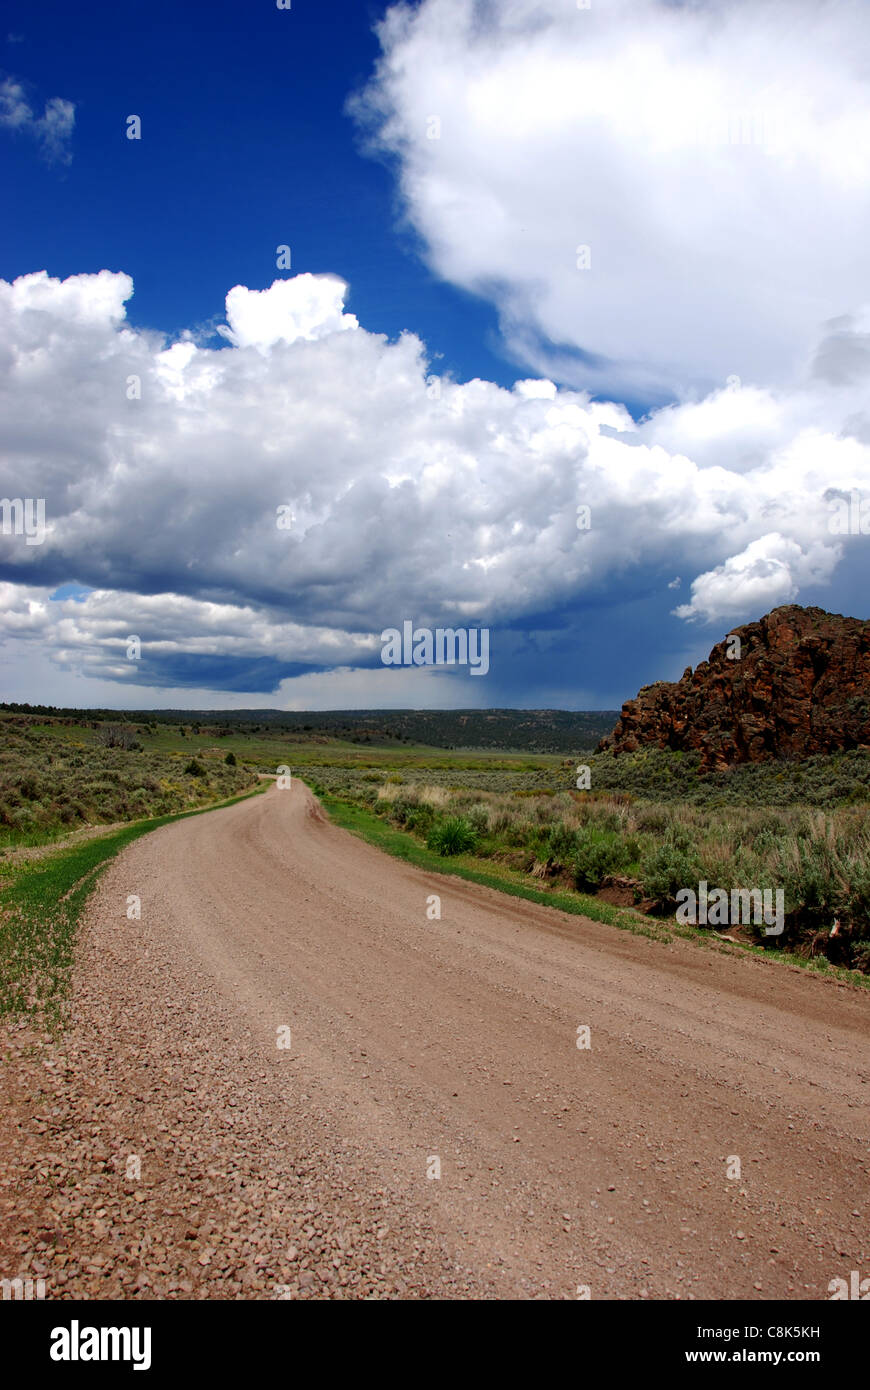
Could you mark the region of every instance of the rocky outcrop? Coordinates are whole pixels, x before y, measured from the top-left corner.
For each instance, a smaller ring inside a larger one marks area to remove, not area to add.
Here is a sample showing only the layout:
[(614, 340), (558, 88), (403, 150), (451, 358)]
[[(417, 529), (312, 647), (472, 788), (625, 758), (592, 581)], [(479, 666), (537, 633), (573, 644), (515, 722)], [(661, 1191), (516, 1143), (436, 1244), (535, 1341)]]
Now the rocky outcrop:
[(789, 605), (774, 610), (759, 621), (734, 629), (693, 672), (690, 666), (677, 683), (659, 682), (641, 689), (636, 698), (625, 703), (614, 731), (600, 742), (599, 750), (617, 754), (634, 751), (645, 745), (700, 752), (702, 770), (722, 769), (738, 763), (778, 758), (799, 758), (870, 744), (870, 623), (826, 612), (820, 608)]

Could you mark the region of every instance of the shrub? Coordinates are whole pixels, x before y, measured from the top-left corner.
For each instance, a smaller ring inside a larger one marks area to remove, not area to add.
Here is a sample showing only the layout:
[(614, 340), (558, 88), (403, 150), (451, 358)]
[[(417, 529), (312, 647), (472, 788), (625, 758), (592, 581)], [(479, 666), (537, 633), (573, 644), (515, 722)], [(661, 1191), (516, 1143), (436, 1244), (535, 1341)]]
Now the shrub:
[(846, 865), (848, 886), (846, 911), (853, 922), (862, 932), (866, 932), (870, 919), (870, 865), (859, 857), (852, 860)]
[(383, 813), (388, 813), (395, 822), (400, 825), (406, 824), (409, 813), (417, 807), (417, 803), (402, 793), (395, 795), (383, 795), (384, 788), (380, 787), (376, 794), (376, 799), (379, 804), (376, 809)]
[(627, 845), (618, 834), (611, 830), (600, 830), (596, 827), (591, 827), (578, 840), (572, 863), (575, 881), (579, 889), (597, 889), (605, 877), (616, 872), (631, 860)]
[(489, 818), (489, 827), (491, 832), (497, 835), (503, 833), (513, 824), (514, 818), (514, 814), (512, 810), (505, 807), (496, 805), (492, 811)]
[(141, 746), (136, 739), (134, 731), (119, 725), (108, 724), (98, 728), (95, 734), (94, 742), (108, 748), (118, 748), (130, 751), (141, 751)]
[(191, 759), (186, 765), (183, 771), (185, 775), (197, 776), (201, 776), (205, 775), (205, 770), (196, 759)]
[(229, 751), (226, 756), (224, 760), (226, 765), (235, 767), (237, 764), (237, 760), (234, 753), (231, 751)]
[(670, 905), (675, 902), (677, 893), (681, 888), (696, 887), (702, 876), (701, 869), (693, 851), (687, 849), (670, 836), (642, 859), (641, 878), (646, 893), (661, 905)]
[(474, 848), (476, 837), (473, 827), (466, 818), (459, 816), (445, 818), (433, 826), (427, 838), (427, 847), (443, 856), (455, 855), (468, 852)]
[(467, 814), (467, 818), (472, 827), (477, 835), (481, 835), (487, 832), (489, 825), (489, 816), (488, 809), (485, 805), (478, 803), (471, 807)]
[(578, 831), (560, 823), (552, 828), (543, 846), (543, 852), (546, 858), (559, 867), (566, 867), (572, 863), (578, 849), (579, 841)]
[(853, 968), (866, 974), (870, 974), (870, 941), (860, 941), (853, 946), (852, 954), (853, 960)]
[(587, 823), (598, 831), (616, 834), (622, 830), (624, 823), (623, 817), (618, 810), (614, 809), (610, 806), (591, 803), (587, 808)]
[(832, 856), (825, 845), (819, 842), (811, 843), (801, 840), (798, 844), (798, 864), (787, 884), (793, 903), (807, 924), (826, 925), (841, 909), (844, 903), (845, 893)]
[(652, 804), (639, 809), (636, 816), (636, 823), (639, 831), (661, 834), (667, 830), (671, 820), (671, 814), (667, 808)]
[(425, 803), (417, 805), (410, 805), (407, 809), (405, 815), (405, 825), (407, 829), (412, 830), (425, 834), (430, 830), (435, 820), (435, 810), (429, 805)]

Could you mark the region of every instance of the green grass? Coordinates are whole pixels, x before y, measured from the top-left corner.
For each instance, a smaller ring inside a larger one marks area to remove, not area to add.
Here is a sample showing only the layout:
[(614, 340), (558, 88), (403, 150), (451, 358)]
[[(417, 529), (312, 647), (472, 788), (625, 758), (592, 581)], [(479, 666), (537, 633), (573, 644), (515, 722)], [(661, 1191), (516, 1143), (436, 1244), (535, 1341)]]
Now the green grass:
[(261, 793), (269, 784), (264, 782), (253, 790), (195, 810), (146, 819), (64, 849), (49, 852), (38, 861), (3, 865), (0, 892), (0, 1015), (34, 1014), (54, 1028), (61, 1021), (67, 999), (78, 924), (86, 901), (107, 864), (134, 840), (166, 824), (240, 801)]

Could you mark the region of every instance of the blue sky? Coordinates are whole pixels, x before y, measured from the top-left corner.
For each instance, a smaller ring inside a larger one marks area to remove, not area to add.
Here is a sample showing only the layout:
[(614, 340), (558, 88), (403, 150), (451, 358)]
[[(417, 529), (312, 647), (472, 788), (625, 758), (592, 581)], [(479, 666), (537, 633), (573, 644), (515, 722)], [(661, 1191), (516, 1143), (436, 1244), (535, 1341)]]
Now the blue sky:
[[(483, 376), (509, 386), (518, 372), (499, 349), (496, 312), (480, 299), (444, 283), (423, 265), (414, 231), (399, 225), (395, 180), (386, 163), (363, 156), (359, 131), (344, 109), (348, 96), (366, 82), (380, 49), (372, 27), (384, 7), (347, 0), (326, 4), (297, 0), (291, 11), (224, 0), (185, 4), (156, 0), (142, 8), (95, 2), (78, 8), (49, 0), (35, 29), (31, 4), (11, 4), (7, 30), (22, 41), (5, 44), (4, 72), (25, 73), (41, 94), (70, 92), (76, 103), (74, 162), (65, 170), (39, 163), (26, 141), (3, 141), (6, 177), (15, 190), (18, 213), (0, 229), (4, 279), (43, 268), (59, 278), (106, 267), (130, 273), (137, 289), (128, 311), (130, 322), (172, 334), (222, 317), (224, 296), (234, 283), (265, 289), (275, 276), (275, 246), (290, 244), (293, 270), (338, 273), (351, 284), (348, 306), (370, 330), (394, 336), (410, 326), (458, 377)], [(145, 136), (137, 145), (125, 139), (129, 113), (142, 114)]]
[[(831, 523), (836, 500), (870, 498), (867, 173), (857, 155), (870, 128), (867, 82), (857, 57), (869, 25), (861, 4), (730, 0), (687, 8), (656, 0), (605, 0), (582, 12), (559, 0), (421, 0), (413, 6), (295, 0), (291, 10), (232, 2), (72, 6), (8, 4), (0, 52), (0, 177), (11, 213), (0, 226), (0, 490), (7, 498), (44, 498), (48, 532), (35, 543), (7, 524), (0, 538), (0, 698), (80, 705), (614, 707), (651, 679), (676, 678), (733, 627), (791, 600), (865, 616), (866, 549), (860, 523), (844, 536)], [(404, 622), (490, 628), (490, 673), (385, 668), (379, 634)], [(292, 528), (275, 528), (279, 504), (293, 509)], [(142, 140), (125, 138), (130, 114), (141, 117)], [(278, 246), (290, 245), (292, 267), (276, 266)], [(576, 525), (580, 505), (591, 505), (591, 529)], [(129, 635), (141, 638), (141, 658), (127, 659)]]

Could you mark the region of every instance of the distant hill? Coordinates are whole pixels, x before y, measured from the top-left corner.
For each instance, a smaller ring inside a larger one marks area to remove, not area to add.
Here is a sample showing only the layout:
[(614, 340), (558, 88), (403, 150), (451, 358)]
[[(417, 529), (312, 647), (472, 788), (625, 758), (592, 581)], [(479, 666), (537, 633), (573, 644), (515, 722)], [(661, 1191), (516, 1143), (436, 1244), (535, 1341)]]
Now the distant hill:
[(701, 771), (719, 770), (738, 764), (776, 758), (797, 759), (870, 745), (870, 623), (812, 607), (789, 605), (775, 609), (759, 621), (736, 628), (693, 671), (690, 666), (677, 683), (659, 682), (641, 689), (636, 698), (625, 703), (615, 728), (600, 744), (598, 752), (631, 753), (646, 745), (701, 753)]
[(40, 718), (63, 718), (81, 722), (106, 721), (148, 724), (165, 723), (237, 729), (249, 732), (256, 728), (365, 742), (401, 741), (443, 748), (467, 748), (572, 754), (593, 749), (604, 734), (613, 727), (617, 711), (574, 712), (555, 710), (461, 710), (439, 711), (392, 710), (312, 711), (294, 712), (266, 709), (202, 711), (184, 710), (137, 711), (81, 710), (21, 704), (1, 704), (0, 711)]

